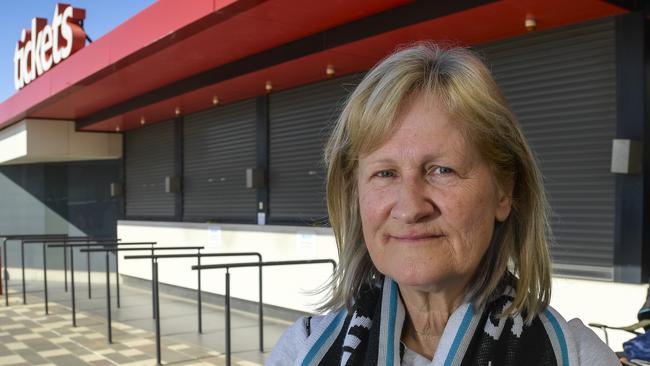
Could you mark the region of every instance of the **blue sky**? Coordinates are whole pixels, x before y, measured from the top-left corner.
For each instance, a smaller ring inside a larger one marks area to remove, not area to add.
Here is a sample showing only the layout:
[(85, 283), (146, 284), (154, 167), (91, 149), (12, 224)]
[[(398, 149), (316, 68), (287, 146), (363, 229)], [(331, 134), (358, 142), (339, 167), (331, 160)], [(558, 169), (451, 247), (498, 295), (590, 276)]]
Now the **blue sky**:
[(37, 17), (46, 18), (50, 25), (56, 3), (64, 3), (86, 10), (85, 28), (86, 32), (93, 41), (110, 31), (123, 22), (155, 2), (155, 0), (75, 0), (65, 1), (43, 0), (5, 0), (0, 17), (0, 102), (5, 100), (16, 92), (13, 81), (13, 60), (16, 43), (19, 39), (22, 29), (30, 27), (32, 18)]

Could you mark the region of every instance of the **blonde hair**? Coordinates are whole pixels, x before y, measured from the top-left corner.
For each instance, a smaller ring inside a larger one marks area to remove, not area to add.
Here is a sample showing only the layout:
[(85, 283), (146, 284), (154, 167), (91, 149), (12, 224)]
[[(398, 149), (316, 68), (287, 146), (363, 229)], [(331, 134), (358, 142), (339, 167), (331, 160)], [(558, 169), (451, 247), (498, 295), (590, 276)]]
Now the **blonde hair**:
[(325, 161), (327, 165), (327, 202), (330, 221), (338, 247), (340, 263), (329, 285), (333, 296), (320, 309), (331, 310), (350, 307), (364, 284), (372, 285), (379, 274), (371, 261), (363, 237), (359, 209), (356, 173), (359, 156), (374, 151), (389, 137), (395, 128), (397, 115), (410, 97), (421, 95), (433, 98), (454, 120), (460, 121), (467, 140), (476, 145), (490, 166), (498, 185), (513, 184), (512, 208), (509, 216), (493, 234), (492, 242), (476, 272), (470, 291), (475, 304), (481, 307), (501, 288), (509, 271), (514, 274), (512, 280), (516, 293), (513, 303), (503, 314), (520, 313), (529, 322), (549, 305), (551, 290), (550, 265), (547, 238), (550, 233), (547, 216), (548, 206), (541, 176), (531, 151), (513, 113), (484, 63), (472, 52), (463, 48), (445, 48), (429, 43), (419, 43), (392, 54), (370, 70), (350, 96), (334, 128), (325, 150)]

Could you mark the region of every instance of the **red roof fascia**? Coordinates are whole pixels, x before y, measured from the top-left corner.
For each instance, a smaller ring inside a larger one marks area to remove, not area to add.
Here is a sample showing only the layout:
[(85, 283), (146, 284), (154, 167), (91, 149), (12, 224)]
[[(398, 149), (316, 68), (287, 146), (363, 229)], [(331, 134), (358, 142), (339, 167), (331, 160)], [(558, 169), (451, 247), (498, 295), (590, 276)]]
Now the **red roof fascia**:
[(179, 108), (183, 115), (212, 107), (212, 97), (218, 95), (221, 105), (265, 94), (265, 81), (272, 81), (274, 92), (325, 79), (325, 65), (332, 64), (338, 76), (365, 70), (399, 46), (413, 42), (430, 40), (463, 46), (479, 44), (518, 36), (525, 33), (524, 20), (528, 13), (534, 14), (538, 22), (537, 32), (623, 13), (628, 11), (598, 0), (575, 0), (568, 4), (560, 0), (535, 1), (531, 0), (504, 0), (470, 9), (465, 11), (434, 19), (367, 38), (338, 47), (296, 59), (268, 68), (237, 77), (131, 111), (84, 127), (88, 131), (124, 131), (141, 127), (140, 120), (144, 117), (147, 125), (175, 117), (175, 108)]
[(137, 60), (166, 46), (165, 42), (159, 42), (177, 30), (193, 25), (201, 25), (200, 20), (212, 14), (219, 16), (211, 18), (212, 22), (232, 16), (233, 12), (242, 11), (266, 0), (195, 0), (183, 2), (184, 6), (180, 6), (177, 0), (160, 0), (121, 24), (113, 30), (85, 47), (32, 82), (0, 104), (0, 129), (29, 115), (30, 111), (37, 108), (53, 96), (61, 97), (77, 88), (116, 71), (121, 67)]
[[(190, 2), (179, 0), (160, 0), (40, 77), (0, 105), (0, 129), (24, 117), (63, 119), (76, 119), (183, 78), (255, 52), (259, 52), (289, 41), (400, 5), (409, 0), (332, 0), (307, 6), (298, 0), (194, 0)], [(562, 0), (503, 0), (379, 35), (235, 78), (87, 126), (84, 130), (114, 131), (118, 125), (121, 130), (140, 127), (139, 118), (145, 115), (148, 123), (172, 117), (177, 106), (185, 113), (209, 108), (213, 95), (218, 95), (224, 103), (262, 94), (265, 80), (272, 80), (276, 91), (325, 78), (324, 66), (329, 63), (334, 64), (338, 76), (368, 68), (398, 45), (419, 40), (447, 40), (461, 44), (473, 44), (511, 37), (525, 32), (522, 21), (530, 11), (538, 20), (538, 30), (546, 29), (622, 13), (627, 11), (598, 0), (577, 0), (567, 3)], [(252, 31), (259, 29), (266, 30), (262, 35)]]

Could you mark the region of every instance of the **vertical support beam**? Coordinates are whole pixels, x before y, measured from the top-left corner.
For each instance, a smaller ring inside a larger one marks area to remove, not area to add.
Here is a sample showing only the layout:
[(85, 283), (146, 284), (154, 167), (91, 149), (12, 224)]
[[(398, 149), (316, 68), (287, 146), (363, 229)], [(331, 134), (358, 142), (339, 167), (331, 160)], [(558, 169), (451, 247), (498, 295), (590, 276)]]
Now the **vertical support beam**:
[(44, 286), (44, 290), (45, 310), (45, 314), (49, 316), (49, 309), (48, 292), (47, 271), (47, 252), (46, 250), (47, 244), (44, 242), (42, 246), (43, 258), (43, 266)]
[(161, 339), (160, 320), (159, 311), (160, 313), (159, 300), (159, 291), (158, 268), (158, 262), (154, 260), (153, 267), (153, 276), (152, 280), (154, 283), (154, 295), (157, 299), (155, 303), (155, 312), (157, 315), (155, 321), (155, 326), (156, 348), (156, 353), (157, 365), (161, 365)]
[(106, 251), (105, 254), (106, 278), (106, 292), (107, 326), (107, 340), (109, 344), (112, 344), (112, 334), (111, 303), (110, 282), (109, 259), (109, 251)]
[[(155, 266), (155, 262), (154, 258), (152, 257), (151, 261), (152, 279), (152, 305), (153, 319), (156, 319), (157, 315), (156, 308), (157, 299), (155, 293), (155, 285), (154, 278), (155, 272), (154, 270)], [(151, 250), (151, 255), (153, 256), (154, 254), (154, 248), (152, 243)]]
[(114, 252), (115, 258), (115, 266), (116, 286), (116, 294), (117, 300), (116, 304), (117, 308), (121, 308), (120, 293), (120, 288), (119, 279), (120, 281), (119, 274), (119, 253), (120, 252), (116, 251)]
[(616, 21), (616, 85), (617, 115), (616, 138), (629, 139), (643, 142), (644, 166), (641, 174), (616, 174), (616, 190), (614, 264), (614, 279), (619, 282), (636, 283), (646, 282), (650, 273), (650, 227), (650, 203), (648, 195), (649, 183), (646, 175), (650, 167), (650, 154), (648, 134), (648, 114), (645, 109), (649, 102), (647, 67), (648, 63), (647, 51), (646, 22), (641, 11), (617, 16)]
[[(88, 298), (91, 299), (91, 265), (90, 252), (86, 252), (87, 266), (87, 284)], [(85, 249), (90, 249), (89, 240), (87, 240), (86, 244), (88, 244)]]
[[(257, 168), (264, 171), (264, 186), (257, 189), (257, 206), (258, 223), (261, 223), (259, 219), (262, 215), (264, 218), (264, 223), (268, 222), (269, 206), (269, 154), (270, 139), (269, 135), (270, 131), (270, 98), (268, 94), (257, 98), (256, 104), (257, 108), (256, 129), (256, 156)], [(258, 305), (259, 321), (259, 347), (261, 353), (264, 349), (263, 301), (263, 283), (262, 260), (260, 255), (259, 278), (259, 301)], [(229, 272), (226, 275), (229, 280)]]
[(3, 240), (3, 262), (4, 268), (3, 266), (4, 276), (4, 289), (5, 305), (9, 307), (9, 299), (8, 278), (7, 257), (7, 240), (5, 237)]
[[(64, 247), (62, 247), (63, 251), (64, 269), (64, 288), (65, 292), (68, 292), (68, 279), (67, 275), (68, 261), (67, 249), (64, 245)], [(64, 240), (64, 244), (68, 242)]]
[(22, 239), (20, 243), (21, 259), (22, 279), (22, 294), (23, 304), (26, 304), (26, 292), (25, 271), (25, 259), (24, 246), (24, 242)]
[[(198, 333), (201, 334), (202, 332), (202, 294), (201, 275), (201, 271), (199, 268), (197, 271), (197, 295), (198, 317)], [(201, 253), (199, 248), (197, 258), (197, 264), (200, 268), (201, 264)]]
[(259, 262), (260, 262), (258, 274), (259, 278), (259, 290), (258, 288), (259, 294), (258, 312), (259, 318), (259, 348), (260, 352), (264, 352), (264, 332), (263, 309), (263, 272), (262, 259), (260, 255)]
[[(3, 260), (4, 256), (3, 254), (0, 254), (0, 295), (4, 294), (3, 293), (3, 283), (4, 269), (5, 268), (3, 264), (4, 264)], [(3, 249), (4, 247), (4, 243), (6, 240), (6, 238), (3, 238)]]
[(256, 122), (256, 167), (264, 172), (265, 182), (264, 186), (257, 189), (257, 210), (256, 210), (258, 217), (263, 214), (265, 223), (268, 222), (269, 182), (268, 176), (269, 170), (269, 96), (266, 95), (257, 97), (256, 104), (257, 113)]
[(230, 269), (226, 268), (225, 281), (225, 315), (226, 337), (225, 341), (226, 355), (226, 366), (231, 366), (231, 329), (230, 296), (230, 275), (229, 270)]
[(70, 264), (71, 284), (70, 282), (71, 290), (72, 312), (72, 321), (73, 327), (77, 327), (76, 318), (76, 305), (74, 271), (74, 247), (70, 245)]
[(118, 182), (121, 186), (122, 190), (122, 194), (117, 197), (119, 201), (118, 216), (121, 220), (126, 218), (127, 195), (128, 195), (127, 188), (126, 164), (127, 154), (128, 153), (126, 141), (126, 134), (121, 132), (122, 138), (122, 155), (119, 182)]
[(174, 176), (178, 178), (179, 184), (179, 190), (175, 194), (175, 221), (182, 221), (183, 215), (183, 175), (183, 126), (184, 118), (180, 116), (174, 119)]

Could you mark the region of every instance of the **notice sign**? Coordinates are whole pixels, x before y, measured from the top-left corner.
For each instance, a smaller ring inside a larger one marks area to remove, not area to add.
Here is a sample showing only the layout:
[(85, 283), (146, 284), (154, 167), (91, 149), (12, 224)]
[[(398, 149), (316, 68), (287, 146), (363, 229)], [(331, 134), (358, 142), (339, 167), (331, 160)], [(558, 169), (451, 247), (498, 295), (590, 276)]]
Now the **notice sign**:
[(304, 232), (302, 233), (298, 233), (296, 237), (297, 241), (296, 242), (296, 249), (300, 256), (309, 258), (316, 256), (317, 252), (316, 240), (317, 238), (315, 233)]
[(85, 10), (74, 8), (66, 4), (56, 4), (51, 24), (47, 24), (47, 20), (43, 18), (32, 18), (31, 29), (23, 29), (14, 54), (14, 83), (16, 90), (20, 89), (84, 46), (86, 35), (83, 29), (83, 21), (85, 17)]
[(221, 230), (220, 226), (212, 225), (208, 227), (208, 248), (205, 249), (217, 249), (222, 246), (221, 245), (222, 243)]

